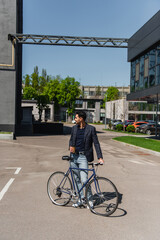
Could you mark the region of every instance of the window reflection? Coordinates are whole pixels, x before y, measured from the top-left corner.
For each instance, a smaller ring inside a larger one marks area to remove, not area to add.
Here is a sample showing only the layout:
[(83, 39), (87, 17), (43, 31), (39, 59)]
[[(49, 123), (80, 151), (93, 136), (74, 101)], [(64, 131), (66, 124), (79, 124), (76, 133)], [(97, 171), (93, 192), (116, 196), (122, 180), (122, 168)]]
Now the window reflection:
[(149, 104), (145, 102), (129, 102), (129, 111), (155, 111), (155, 104)]
[(136, 92), (134, 91), (145, 89), (156, 85), (160, 85), (160, 46), (157, 46), (157, 48), (153, 49), (139, 58), (132, 62), (131, 63), (131, 71), (130, 88), (131, 92)]
[(149, 70), (149, 86), (151, 87), (155, 85), (155, 68), (153, 68)]
[(156, 58), (156, 50), (154, 49), (155, 50), (151, 50), (149, 54), (149, 68), (151, 68), (155, 66)]

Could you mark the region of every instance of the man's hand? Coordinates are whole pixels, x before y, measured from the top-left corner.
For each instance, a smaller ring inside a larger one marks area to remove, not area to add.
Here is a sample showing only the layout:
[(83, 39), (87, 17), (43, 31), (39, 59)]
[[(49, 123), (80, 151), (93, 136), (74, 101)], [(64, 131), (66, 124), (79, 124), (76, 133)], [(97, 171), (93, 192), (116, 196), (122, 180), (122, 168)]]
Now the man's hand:
[(71, 153), (75, 153), (75, 147), (70, 146), (70, 151)]
[(103, 165), (104, 164), (104, 160), (101, 158), (99, 158), (98, 163), (99, 163)]

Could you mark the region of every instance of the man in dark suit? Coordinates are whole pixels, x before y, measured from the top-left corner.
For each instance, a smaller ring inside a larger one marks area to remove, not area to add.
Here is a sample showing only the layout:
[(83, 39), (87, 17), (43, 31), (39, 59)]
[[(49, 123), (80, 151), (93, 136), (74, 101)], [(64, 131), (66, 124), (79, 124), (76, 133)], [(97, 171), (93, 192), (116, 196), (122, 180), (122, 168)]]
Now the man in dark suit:
[[(98, 162), (102, 164), (104, 163), (102, 153), (98, 139), (95, 127), (89, 125), (85, 122), (86, 118), (86, 113), (84, 112), (77, 112), (75, 117), (76, 125), (72, 127), (71, 137), (69, 142), (70, 152), (72, 156), (72, 160), (70, 162), (71, 167), (75, 168), (88, 169), (88, 162), (92, 162), (94, 160), (93, 151), (93, 144), (94, 142), (95, 149), (97, 154)], [(77, 189), (81, 189), (83, 183), (85, 183), (88, 178), (88, 171), (82, 170), (74, 170), (74, 175), (77, 185)], [(80, 193), (80, 198), (77, 203), (73, 204), (73, 207), (81, 207), (83, 204), (85, 200), (84, 199), (84, 194), (82, 190)]]

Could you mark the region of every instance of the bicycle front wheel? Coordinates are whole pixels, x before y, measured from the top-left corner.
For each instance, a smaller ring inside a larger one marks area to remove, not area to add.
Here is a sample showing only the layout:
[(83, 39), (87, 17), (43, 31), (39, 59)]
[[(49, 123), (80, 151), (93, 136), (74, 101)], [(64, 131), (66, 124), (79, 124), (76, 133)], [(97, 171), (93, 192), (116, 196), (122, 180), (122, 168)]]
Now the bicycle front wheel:
[(54, 172), (49, 178), (47, 184), (47, 189), (48, 195), (51, 201), (55, 204), (61, 206), (67, 205), (71, 199), (72, 195), (71, 194), (72, 190), (72, 186), (70, 178), (67, 175), (66, 177), (64, 172)]
[(108, 216), (114, 213), (118, 206), (118, 192), (115, 186), (109, 179), (102, 177), (96, 177), (96, 178), (91, 180), (87, 186), (86, 189), (86, 198), (87, 204), (89, 208), (93, 213), (104, 216)]

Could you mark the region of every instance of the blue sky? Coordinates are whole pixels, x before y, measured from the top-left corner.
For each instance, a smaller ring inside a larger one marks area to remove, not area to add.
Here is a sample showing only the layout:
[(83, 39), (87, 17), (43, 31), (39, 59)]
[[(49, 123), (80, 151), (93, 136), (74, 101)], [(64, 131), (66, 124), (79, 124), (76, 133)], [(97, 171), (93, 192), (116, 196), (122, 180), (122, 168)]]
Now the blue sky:
[[(160, 8), (160, 0), (120, 0), (111, 1), (107, 0), (50, 0), (23, 0), (23, 33), (55, 35), (98, 37), (129, 38), (153, 16)], [(107, 48), (93, 48), (79, 47), (24, 45), (23, 48), (23, 75), (32, 73), (35, 66), (38, 65), (40, 75), (43, 67), (46, 69), (48, 75), (54, 76), (59, 75), (63, 78), (68, 76), (73, 77), (83, 85), (128, 86), (130, 82), (130, 63), (127, 62), (127, 49)]]

